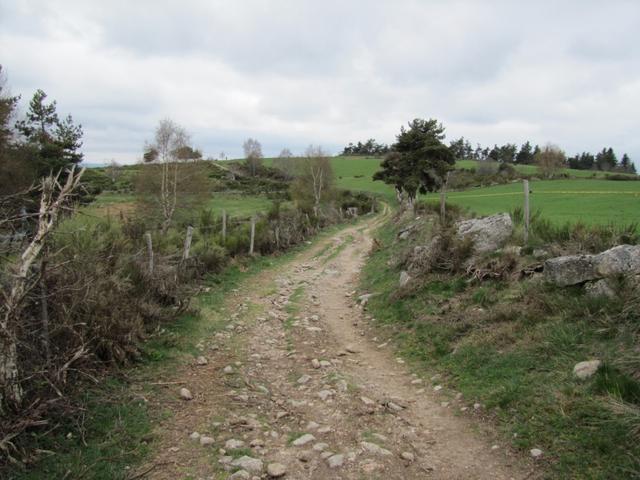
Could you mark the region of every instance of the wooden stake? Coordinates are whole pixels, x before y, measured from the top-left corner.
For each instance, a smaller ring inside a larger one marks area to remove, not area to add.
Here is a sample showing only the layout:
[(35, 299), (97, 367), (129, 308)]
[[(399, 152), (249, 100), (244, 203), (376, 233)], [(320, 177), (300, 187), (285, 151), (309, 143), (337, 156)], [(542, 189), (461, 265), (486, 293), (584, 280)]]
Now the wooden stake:
[(255, 224), (256, 220), (254, 215), (253, 217), (252, 215), (251, 220), (250, 242), (249, 256), (254, 254), (255, 228)]
[(146, 242), (148, 255), (148, 271), (150, 275), (152, 275), (154, 270), (154, 258), (152, 242), (152, 238), (150, 233), (145, 233), (144, 236)]
[(530, 217), (529, 194), (530, 193), (529, 186), (529, 180), (523, 180), (524, 194), (524, 215), (523, 213), (524, 219), (524, 243), (527, 244), (528, 242), (530, 226)]
[(187, 260), (189, 257), (191, 244), (192, 242), (193, 231), (193, 227), (191, 225), (187, 227), (187, 232), (184, 245), (183, 260)]
[(227, 216), (226, 211), (224, 208), (222, 211), (222, 239), (223, 245), (226, 244), (226, 239), (227, 221)]

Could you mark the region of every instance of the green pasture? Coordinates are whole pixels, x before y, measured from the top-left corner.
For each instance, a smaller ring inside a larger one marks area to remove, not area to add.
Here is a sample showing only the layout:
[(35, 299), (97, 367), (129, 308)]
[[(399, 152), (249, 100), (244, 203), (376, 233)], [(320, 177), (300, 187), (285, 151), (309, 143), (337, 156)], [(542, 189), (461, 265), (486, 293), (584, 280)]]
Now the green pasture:
[(212, 209), (216, 215), (221, 215), (224, 208), (229, 216), (249, 216), (253, 214), (264, 213), (268, 211), (271, 207), (273, 202), (269, 198), (262, 196), (251, 196), (239, 194), (215, 193), (212, 196), (206, 207)]
[[(574, 223), (580, 221), (587, 224), (627, 223), (640, 221), (640, 182), (624, 182), (601, 180), (550, 180), (530, 181), (530, 204), (532, 213), (539, 209), (542, 216), (557, 224), (569, 222)], [(480, 215), (486, 215), (501, 212), (508, 212), (523, 205), (523, 183), (519, 181), (514, 183), (483, 188), (478, 188), (457, 192), (450, 192), (447, 196), (447, 203), (458, 205)], [(439, 202), (437, 193), (425, 196), (426, 201)]]

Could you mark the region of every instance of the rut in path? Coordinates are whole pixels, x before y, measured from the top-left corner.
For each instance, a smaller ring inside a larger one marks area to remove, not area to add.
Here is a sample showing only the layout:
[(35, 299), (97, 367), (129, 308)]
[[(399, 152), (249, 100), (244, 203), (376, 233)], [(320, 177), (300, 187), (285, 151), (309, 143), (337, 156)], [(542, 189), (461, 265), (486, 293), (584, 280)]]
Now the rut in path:
[(370, 325), (370, 318), (353, 296), (358, 275), (371, 245), (373, 221), (346, 229), (332, 238), (328, 238), (279, 269), (264, 272), (248, 281), (228, 299), (229, 323), (226, 330), (200, 342), (207, 365), (187, 364), (175, 374), (174, 380), (183, 380), (195, 397), (190, 401), (181, 400), (172, 386), (158, 408), (171, 410), (172, 416), (156, 428), (158, 450), (155, 459), (141, 469), (148, 471), (148, 478), (163, 479), (199, 478), (208, 479), (225, 478), (221, 472), (244, 469), (230, 478), (265, 478), (268, 465), (272, 474), (294, 479), (519, 479), (536, 477), (535, 470), (494, 439), (490, 430), (458, 413), (468, 407), (464, 399), (448, 396), (445, 390), (435, 391), (431, 383), (412, 375)]

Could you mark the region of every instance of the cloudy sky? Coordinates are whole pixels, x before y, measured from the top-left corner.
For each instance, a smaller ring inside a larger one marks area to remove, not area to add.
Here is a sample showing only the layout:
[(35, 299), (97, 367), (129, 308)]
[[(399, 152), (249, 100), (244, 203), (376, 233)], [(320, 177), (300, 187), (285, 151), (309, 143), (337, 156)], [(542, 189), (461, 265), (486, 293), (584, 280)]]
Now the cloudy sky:
[(57, 100), (60, 114), (70, 113), (85, 129), (85, 160), (97, 163), (112, 158), (128, 164), (137, 160), (160, 118), (170, 117), (191, 132), (193, 143), (208, 155), (240, 156), (242, 141), (250, 136), (261, 140), (266, 155), (275, 155), (285, 146), (297, 153), (313, 142), (336, 154), (346, 143), (371, 137), (390, 144), (402, 124), (415, 117), (436, 118), (446, 124), (448, 139), (464, 136), (483, 145), (530, 140), (538, 143), (555, 142), (571, 153), (611, 146), (620, 154), (627, 151), (640, 167), (640, 2), (608, 0), (469, 1), (283, 0), (183, 0), (179, 1), (107, 0), (0, 0), (0, 61), (6, 71), (11, 92), (23, 94), (23, 105), (38, 87)]

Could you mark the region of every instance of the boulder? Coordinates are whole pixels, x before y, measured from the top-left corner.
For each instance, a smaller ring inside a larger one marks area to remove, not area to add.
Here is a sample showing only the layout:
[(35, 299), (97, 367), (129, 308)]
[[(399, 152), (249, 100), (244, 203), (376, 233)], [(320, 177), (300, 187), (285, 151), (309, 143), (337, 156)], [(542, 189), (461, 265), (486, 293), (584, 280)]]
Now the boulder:
[(605, 278), (623, 274), (640, 273), (640, 245), (619, 245), (597, 255), (594, 258), (595, 267), (597, 275), (601, 278)]
[(640, 246), (619, 245), (596, 255), (575, 255), (558, 257), (547, 260), (544, 264), (544, 274), (547, 281), (561, 287), (583, 283), (587, 281), (611, 277), (619, 275), (640, 274)]
[(494, 251), (501, 247), (510, 237), (513, 231), (513, 223), (509, 214), (503, 213), (486, 217), (467, 220), (456, 223), (456, 227), (457, 233), (460, 238), (471, 238), (474, 245), (474, 249), (476, 253), (485, 253)]
[(544, 274), (545, 280), (558, 286), (563, 287), (582, 283), (597, 278), (593, 259), (593, 255), (573, 255), (554, 258), (544, 261)]

